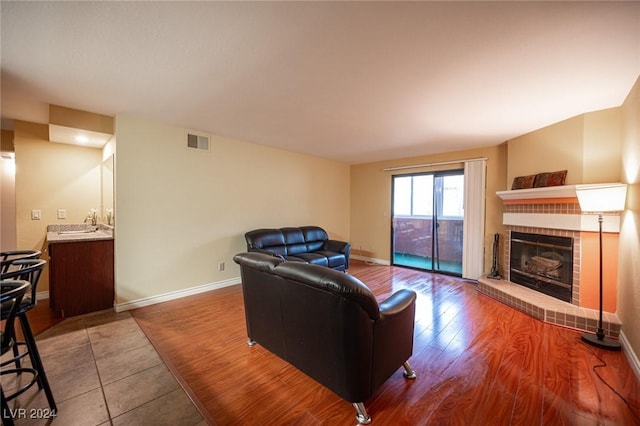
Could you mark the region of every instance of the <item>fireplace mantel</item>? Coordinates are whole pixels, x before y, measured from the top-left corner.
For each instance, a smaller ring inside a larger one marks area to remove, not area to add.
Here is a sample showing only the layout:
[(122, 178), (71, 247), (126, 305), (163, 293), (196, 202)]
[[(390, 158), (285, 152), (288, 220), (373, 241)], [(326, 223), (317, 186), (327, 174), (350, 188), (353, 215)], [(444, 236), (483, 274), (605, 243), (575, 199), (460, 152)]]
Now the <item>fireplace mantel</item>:
[(586, 184), (566, 185), (515, 190), (499, 191), (495, 193), (504, 201), (525, 200), (548, 199), (565, 198), (563, 199), (577, 198), (576, 190), (591, 189), (615, 185), (623, 185), (619, 183), (604, 183), (602, 184)]
[[(506, 206), (512, 206), (503, 213), (503, 225), (578, 231), (597, 232), (598, 228), (597, 215), (582, 213), (579, 208), (576, 191), (582, 189), (588, 189), (617, 184), (605, 183), (607, 184), (583, 184), (502, 191), (495, 192), (497, 196), (501, 198)], [(603, 232), (619, 233), (620, 227), (620, 214), (605, 214), (603, 224)], [(567, 211), (559, 212), (557, 208), (545, 207), (563, 204), (569, 206)], [(531, 208), (514, 209), (517, 205), (530, 206)], [(540, 209), (534, 209), (533, 206), (540, 206)]]

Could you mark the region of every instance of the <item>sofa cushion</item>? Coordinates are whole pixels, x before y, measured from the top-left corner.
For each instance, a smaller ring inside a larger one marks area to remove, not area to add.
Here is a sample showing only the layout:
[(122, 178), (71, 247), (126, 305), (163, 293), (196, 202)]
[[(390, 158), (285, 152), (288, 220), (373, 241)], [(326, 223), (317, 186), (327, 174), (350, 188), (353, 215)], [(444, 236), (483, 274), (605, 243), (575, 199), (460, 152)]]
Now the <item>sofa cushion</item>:
[(299, 228), (303, 234), (305, 242), (309, 243), (314, 242), (323, 242), (329, 239), (328, 235), (325, 230), (319, 227), (315, 226), (304, 226)]
[(306, 260), (300, 257), (294, 256), (284, 256), (284, 260), (289, 261), (295, 262), (308, 263)]
[[(331, 266), (329, 262), (328, 258), (325, 254), (321, 253), (313, 253), (309, 252), (307, 253), (301, 253), (296, 255), (296, 257), (303, 259), (307, 262), (311, 264), (321, 265), (326, 267)], [(342, 262), (344, 264), (344, 258)]]
[(255, 248), (262, 249), (267, 248), (271, 249), (272, 247), (285, 246), (285, 240), (284, 235), (280, 232), (274, 232), (270, 229), (260, 229), (247, 233), (248, 236), (252, 236), (252, 241), (255, 245)]
[(286, 245), (288, 246), (298, 244), (304, 244), (305, 240), (304, 236), (300, 228), (287, 227), (279, 229), (281, 230)]
[(346, 261), (346, 258), (344, 254), (331, 251), (320, 250), (314, 253), (322, 256), (326, 258), (328, 266), (332, 268), (337, 266), (344, 265)]

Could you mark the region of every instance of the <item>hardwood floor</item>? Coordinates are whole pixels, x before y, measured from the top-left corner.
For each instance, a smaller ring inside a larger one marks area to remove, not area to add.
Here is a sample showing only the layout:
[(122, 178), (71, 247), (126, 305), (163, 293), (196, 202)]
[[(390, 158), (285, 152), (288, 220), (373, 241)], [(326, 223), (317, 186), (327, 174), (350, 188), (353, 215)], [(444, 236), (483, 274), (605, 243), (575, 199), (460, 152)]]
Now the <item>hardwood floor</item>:
[[(365, 405), (376, 425), (486, 424), (541, 425), (627, 425), (640, 424), (640, 384), (622, 352), (608, 352), (587, 346), (580, 341), (578, 332), (543, 323), (477, 292), (473, 284), (457, 278), (388, 266), (370, 266), (354, 260), (349, 271), (369, 286), (380, 301), (402, 287), (418, 292), (414, 349), (410, 362), (418, 374), (417, 381), (406, 381), (400, 368)], [(258, 345), (248, 348), (240, 285), (135, 310), (131, 313), (165, 360), (179, 377), (213, 424), (356, 424), (352, 406)]]
[[(418, 292), (413, 356), (409, 360), (419, 376), (415, 381), (404, 380), (400, 368), (365, 405), (376, 425), (640, 425), (640, 383), (622, 352), (609, 352), (582, 344), (579, 332), (543, 323), (477, 292), (474, 284), (452, 277), (389, 266), (370, 266), (355, 260), (348, 271), (369, 286), (380, 301), (402, 287)], [(285, 424), (324, 425), (356, 425), (354, 407), (258, 345), (248, 348), (240, 285), (202, 294), (138, 309), (131, 312), (167, 364), (197, 404), (210, 424), (277, 425)]]

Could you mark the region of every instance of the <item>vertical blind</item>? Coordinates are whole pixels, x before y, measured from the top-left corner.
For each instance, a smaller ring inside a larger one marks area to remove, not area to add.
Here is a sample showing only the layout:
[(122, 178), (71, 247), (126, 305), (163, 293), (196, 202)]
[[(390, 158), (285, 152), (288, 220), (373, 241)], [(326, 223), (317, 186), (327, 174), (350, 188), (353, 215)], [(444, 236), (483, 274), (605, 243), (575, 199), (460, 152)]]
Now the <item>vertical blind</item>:
[(469, 279), (476, 280), (484, 273), (484, 245), (485, 223), (485, 199), (486, 177), (486, 158), (464, 162), (464, 215), (463, 236), (462, 277)]

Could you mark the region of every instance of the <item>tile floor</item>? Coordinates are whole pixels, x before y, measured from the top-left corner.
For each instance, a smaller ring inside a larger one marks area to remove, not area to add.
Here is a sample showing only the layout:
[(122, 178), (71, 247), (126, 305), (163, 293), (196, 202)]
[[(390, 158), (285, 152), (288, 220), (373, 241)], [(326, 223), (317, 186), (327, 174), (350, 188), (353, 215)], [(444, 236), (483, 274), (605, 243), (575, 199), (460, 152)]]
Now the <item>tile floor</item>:
[[(54, 420), (21, 418), (15, 420), (16, 425), (62, 425), (66, 426), (85, 425), (186, 425), (206, 425), (204, 419), (175, 379), (129, 313), (102, 312), (98, 314), (68, 319), (37, 336), (38, 346), (58, 408), (57, 416)], [(24, 417), (28, 417), (32, 414), (45, 413), (48, 406), (44, 393), (34, 386), (9, 404), (12, 409), (22, 408)], [(2, 379), (2, 386), (7, 394), (15, 384), (15, 375), (4, 375)]]

